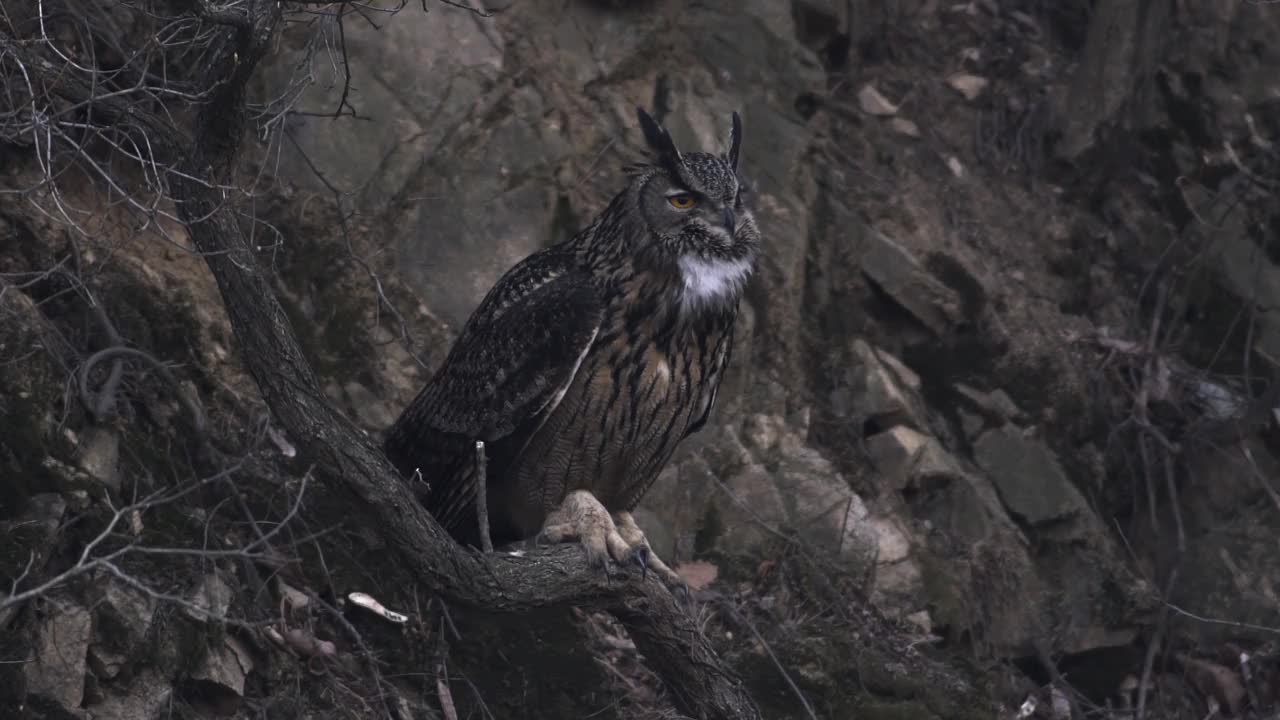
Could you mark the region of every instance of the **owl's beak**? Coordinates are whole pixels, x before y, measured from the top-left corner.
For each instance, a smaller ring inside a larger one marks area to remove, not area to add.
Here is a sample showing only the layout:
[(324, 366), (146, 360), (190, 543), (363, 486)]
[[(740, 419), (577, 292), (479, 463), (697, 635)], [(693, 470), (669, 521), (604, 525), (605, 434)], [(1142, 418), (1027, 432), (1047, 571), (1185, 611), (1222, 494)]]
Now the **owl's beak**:
[(732, 207), (725, 207), (723, 213), (724, 213), (723, 220), (724, 227), (726, 228), (731, 235), (734, 234), (736, 226), (736, 219)]

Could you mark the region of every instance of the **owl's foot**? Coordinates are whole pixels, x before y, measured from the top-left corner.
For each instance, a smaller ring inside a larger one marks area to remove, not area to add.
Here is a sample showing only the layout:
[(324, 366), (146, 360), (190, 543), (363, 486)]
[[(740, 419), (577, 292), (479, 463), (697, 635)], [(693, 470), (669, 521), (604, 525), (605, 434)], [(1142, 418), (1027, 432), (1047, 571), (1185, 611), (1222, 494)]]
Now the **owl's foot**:
[(688, 587), (683, 578), (669, 567), (657, 554), (653, 552), (643, 532), (637, 524), (632, 514), (626, 511), (617, 513), (616, 518), (619, 534), (633, 549), (642, 550), (643, 561), (642, 570), (642, 578), (649, 568), (656, 572), (672, 591), (688, 596)]
[(538, 542), (560, 543), (575, 540), (580, 542), (591, 565), (603, 568), (607, 576), (612, 579), (614, 564), (640, 569), (642, 577), (652, 568), (668, 583), (683, 587), (683, 580), (653, 553), (644, 535), (629, 512), (617, 513), (617, 524), (607, 510), (594, 495), (584, 489), (570, 492), (558, 509), (549, 514), (538, 537)]
[(590, 564), (603, 569), (607, 577), (612, 578), (614, 563), (643, 566), (644, 558), (640, 557), (645, 548), (634, 548), (624, 540), (607, 510), (594, 495), (584, 490), (577, 490), (568, 494), (559, 508), (548, 515), (537, 539), (537, 543), (560, 543), (577, 540), (581, 543)]

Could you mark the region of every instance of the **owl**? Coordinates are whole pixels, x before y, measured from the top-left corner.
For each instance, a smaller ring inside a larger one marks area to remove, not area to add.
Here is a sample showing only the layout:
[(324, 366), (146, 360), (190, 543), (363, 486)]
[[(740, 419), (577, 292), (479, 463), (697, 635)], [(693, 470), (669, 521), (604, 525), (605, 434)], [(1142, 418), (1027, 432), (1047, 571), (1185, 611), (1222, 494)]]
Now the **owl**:
[(677, 575), (653, 552), (631, 513), (682, 440), (706, 424), (732, 351), (734, 325), (742, 292), (755, 267), (761, 237), (738, 168), (742, 134), (741, 118), (733, 112), (725, 153), (680, 152), (666, 129), (638, 107), (639, 124), (651, 157), (625, 169), (626, 184), (597, 217), (570, 239), (528, 256), (504, 274), (471, 315), (443, 363), (385, 435), (384, 450), (437, 521), (463, 544), (482, 546), (479, 516), (486, 516), (492, 543), (578, 541), (592, 563), (609, 573), (628, 565), (678, 583)]

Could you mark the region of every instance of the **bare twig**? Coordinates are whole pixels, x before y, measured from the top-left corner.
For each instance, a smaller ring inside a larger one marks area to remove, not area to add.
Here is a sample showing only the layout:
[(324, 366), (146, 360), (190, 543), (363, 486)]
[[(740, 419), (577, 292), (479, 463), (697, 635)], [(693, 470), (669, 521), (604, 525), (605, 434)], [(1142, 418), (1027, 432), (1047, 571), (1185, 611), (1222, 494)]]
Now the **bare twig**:
[(254, 560), (264, 557), (263, 549), (271, 538), (282, 531), (299, 510), (307, 485), (306, 476), (288, 512), (275, 527), (260, 539), (230, 550), (219, 550), (201, 547), (193, 548), (147, 546), (132, 538), (111, 549), (105, 549), (112, 542), (124, 539), (117, 529), (143, 513), (168, 505), (200, 489), (223, 480), (239, 470), (240, 465), (234, 465), (208, 477), (194, 480), (176, 488), (165, 489), (118, 508), (114, 507), (108, 495), (103, 500), (111, 514), (102, 530), (86, 543), (75, 562), (63, 571), (31, 587), (20, 589), (30, 575), (31, 564), (12, 581), (9, 594), (0, 599), (0, 612), (42, 596), (79, 578), (100, 571), (105, 571), (131, 586), (156, 599), (182, 606), (203, 617), (225, 621), (222, 617), (213, 618), (208, 611), (180, 597), (158, 591), (121, 568), (120, 562), (131, 555), (188, 556), (210, 559), (240, 558)]
[(493, 553), (493, 546), (490, 532), (487, 502), (487, 461), (485, 451), (485, 445), (483, 441), (475, 441), (475, 469), (476, 479), (475, 502), (477, 511), (481, 544), (484, 553)]
[(735, 618), (749, 629), (774, 664), (786, 683), (803, 707), (810, 720), (818, 720), (814, 709), (803, 692), (796, 684), (775, 654), (769, 644), (749, 619), (743, 613), (739, 613), (727, 603), (723, 604)]
[[(172, 389), (182, 405), (186, 407), (191, 416), (193, 426), (197, 434), (202, 434), (206, 426), (204, 413), (197, 400), (184, 391), (169, 367), (146, 352), (133, 348), (118, 346), (99, 351), (86, 360), (80, 369), (78, 376), (79, 391), (83, 404), (101, 418), (97, 413), (110, 405), (104, 398), (115, 392), (111, 379), (103, 386), (98, 402), (94, 402), (88, 385), (90, 372), (99, 363), (107, 360), (126, 357), (142, 360), (155, 369)], [(117, 366), (113, 367), (112, 376), (118, 384)]]

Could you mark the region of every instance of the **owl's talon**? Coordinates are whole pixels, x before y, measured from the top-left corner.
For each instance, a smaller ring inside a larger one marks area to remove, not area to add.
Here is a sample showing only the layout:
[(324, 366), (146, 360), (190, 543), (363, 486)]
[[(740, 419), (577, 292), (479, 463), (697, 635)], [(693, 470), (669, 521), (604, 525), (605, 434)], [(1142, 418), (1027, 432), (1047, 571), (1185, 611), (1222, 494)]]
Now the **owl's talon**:
[(691, 590), (687, 582), (681, 577), (678, 582), (668, 582), (668, 590), (682, 602), (686, 605), (691, 605), (693, 600)]
[(538, 542), (558, 543), (576, 539), (581, 543), (590, 565), (603, 566), (607, 580), (612, 581), (618, 568), (639, 567), (642, 581), (647, 580), (648, 572), (652, 568), (672, 593), (691, 599), (685, 581), (654, 553), (630, 512), (618, 512), (615, 519), (589, 491), (579, 490), (570, 493), (558, 508), (547, 516), (543, 529), (537, 534)]
[(643, 532), (636, 523), (633, 515), (628, 512), (621, 512), (617, 514), (618, 531), (627, 542), (637, 549), (643, 548), (644, 554), (644, 571), (641, 576), (646, 578), (648, 569), (653, 569), (658, 576), (670, 590), (674, 587), (683, 586), (687, 587), (685, 581), (666, 564), (657, 554), (653, 552)]
[(638, 545), (633, 547), (631, 553), (631, 562), (639, 566), (642, 581), (647, 579), (647, 572), (652, 554), (650, 547), (646, 544), (644, 545)]

